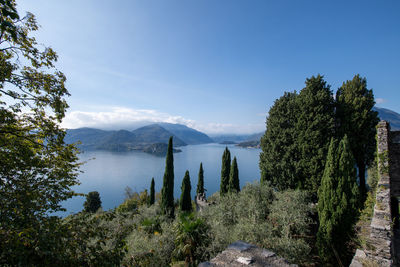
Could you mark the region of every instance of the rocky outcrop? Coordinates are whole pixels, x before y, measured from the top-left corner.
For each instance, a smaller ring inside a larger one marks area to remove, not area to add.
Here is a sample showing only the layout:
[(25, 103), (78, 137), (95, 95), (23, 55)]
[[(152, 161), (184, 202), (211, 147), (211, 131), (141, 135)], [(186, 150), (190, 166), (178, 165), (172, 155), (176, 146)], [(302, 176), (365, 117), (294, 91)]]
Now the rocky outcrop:
[(284, 259), (278, 256), (273, 252), (241, 241), (237, 241), (228, 246), (228, 248), (220, 253), (210, 261), (201, 263), (198, 267), (219, 266), (230, 266), (235, 267), (246, 266), (263, 267), (261, 266), (276, 267), (280, 266), (285, 267), (295, 267), (298, 265), (290, 264)]
[(210, 204), (207, 201), (205, 193), (201, 194), (196, 195), (195, 199), (196, 209), (197, 211), (201, 211), (202, 210)]

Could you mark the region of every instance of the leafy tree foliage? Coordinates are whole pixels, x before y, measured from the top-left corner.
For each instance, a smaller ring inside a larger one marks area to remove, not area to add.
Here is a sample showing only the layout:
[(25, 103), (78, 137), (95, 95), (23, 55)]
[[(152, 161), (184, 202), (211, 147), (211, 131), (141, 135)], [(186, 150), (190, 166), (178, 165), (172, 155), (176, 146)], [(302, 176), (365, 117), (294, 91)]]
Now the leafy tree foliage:
[(230, 171), (231, 157), (229, 149), (226, 147), (223, 154), (222, 159), (221, 175), (220, 190), (220, 194), (222, 195), (228, 192), (229, 188), (229, 177)]
[(234, 159), (233, 159), (230, 171), (229, 182), (229, 191), (232, 192), (239, 192), (240, 190), (239, 173), (238, 169), (237, 160), (235, 156)]
[(155, 202), (155, 185), (154, 176), (151, 181), (150, 192), (149, 205), (153, 205)]
[(38, 264), (45, 265), (47, 260), (57, 265), (57, 254), (62, 255), (62, 238), (66, 233), (60, 218), (50, 215), (54, 212), (63, 210), (60, 203), (76, 195), (70, 188), (78, 183), (77, 177), (79, 165), (75, 146), (64, 144), (65, 131), (59, 127), (68, 106), (65, 99), (69, 94), (65, 86), (66, 79), (63, 73), (57, 70), (54, 65), (57, 60), (57, 54), (50, 48), (39, 45), (34, 37), (30, 36), (32, 31), (36, 31), (38, 27), (34, 14), (28, 13), (23, 18), (18, 14), (15, 0), (0, 1), (0, 171), (0, 256), (0, 265), (4, 264), (25, 266)]
[(191, 192), (191, 185), (189, 172), (188, 169), (185, 173), (185, 175), (182, 181), (181, 191), (180, 204), (179, 202), (181, 211), (187, 212), (191, 212), (192, 211)]
[(36, 266), (53, 266), (57, 265), (62, 266), (119, 266), (126, 252), (126, 245), (124, 240), (129, 232), (130, 228), (124, 225), (122, 220), (113, 212), (104, 212), (94, 215), (87, 213), (80, 213), (67, 217), (64, 221), (63, 228), (64, 232), (59, 235), (62, 241), (62, 246), (58, 255), (59, 262), (50, 262), (47, 264), (40, 263)]
[(260, 154), (259, 166), (261, 171), (261, 181), (269, 181), (271, 185), (280, 190), (288, 188), (295, 188), (300, 187), (298, 166), (299, 154), (299, 149), (296, 142), (297, 136), (295, 126), (297, 121), (298, 109), (296, 100), (298, 95), (296, 92), (285, 92), (283, 96), (276, 100), (269, 111), (269, 115), (266, 122), (267, 129), (264, 135), (261, 139), (261, 145), (262, 151)]
[(374, 158), (374, 154), (376, 147), (376, 142), (375, 138), (376, 132), (376, 126), (379, 121), (379, 119), (376, 112), (372, 110), (375, 103), (372, 89), (367, 89), (367, 83), (366, 78), (362, 78), (357, 73), (354, 78), (343, 83), (336, 93), (338, 130), (339, 136), (348, 135), (350, 146), (358, 168), (358, 175), (360, 183), (360, 190), (363, 198), (366, 192), (365, 183), (365, 176), (366, 166), (370, 165)]
[(338, 260), (335, 255), (343, 255), (347, 249), (345, 245), (352, 233), (358, 207), (359, 190), (356, 181), (356, 175), (355, 162), (352, 154), (347, 136), (345, 136), (338, 145), (337, 141), (333, 138), (331, 140), (322, 182), (318, 192), (318, 213), (320, 225), (318, 230), (317, 239), (317, 244), (321, 258), (325, 262), (334, 264)]
[(141, 192), (135, 192), (128, 187), (126, 187), (130, 189), (125, 192), (127, 196), (124, 202), (116, 208), (116, 212), (119, 213), (128, 213), (126, 212), (137, 213), (140, 206), (147, 206), (149, 203), (149, 195), (147, 189)]
[(202, 163), (200, 163), (200, 165), (198, 177), (197, 189), (196, 190), (196, 195), (201, 195), (205, 193), (204, 184), (204, 172)]
[(84, 211), (87, 212), (95, 213), (100, 207), (101, 209), (101, 202), (99, 193), (96, 191), (91, 191), (93, 192), (89, 192), (86, 197), (86, 201), (84, 203)]
[(169, 139), (168, 148), (166, 158), (166, 164), (163, 181), (163, 186), (161, 192), (161, 202), (160, 204), (162, 212), (172, 218), (174, 217), (174, 198), (173, 194), (174, 186), (174, 176), (173, 153), (173, 140), (172, 135)]
[(138, 199), (134, 198), (131, 198), (127, 199), (120, 205), (116, 208), (116, 212), (119, 213), (134, 212), (132, 213), (137, 212), (139, 206)]

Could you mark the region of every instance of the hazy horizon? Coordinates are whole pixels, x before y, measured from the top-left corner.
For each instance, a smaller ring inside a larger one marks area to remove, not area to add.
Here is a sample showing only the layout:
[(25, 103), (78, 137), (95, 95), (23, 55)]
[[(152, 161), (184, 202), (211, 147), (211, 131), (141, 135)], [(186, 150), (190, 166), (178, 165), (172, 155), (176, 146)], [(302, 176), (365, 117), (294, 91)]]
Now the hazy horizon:
[[(133, 124), (111, 125), (99, 125), (95, 127), (90, 127), (86, 126), (71, 128), (66, 128), (64, 129), (71, 130), (84, 128), (99, 129), (97, 130), (112, 131), (117, 131), (122, 130), (133, 131), (142, 127), (154, 124), (158, 124), (162, 127), (163, 122), (141, 122), (137, 124)], [(265, 131), (265, 130), (260, 131), (256, 132), (251, 132), (237, 133), (233, 132), (221, 133), (209, 133), (205, 132), (195, 129), (183, 124), (175, 123), (170, 123), (173, 124), (178, 125), (182, 125), (203, 133), (209, 136), (209, 137), (228, 136), (245, 136), (249, 135), (258, 134)]]

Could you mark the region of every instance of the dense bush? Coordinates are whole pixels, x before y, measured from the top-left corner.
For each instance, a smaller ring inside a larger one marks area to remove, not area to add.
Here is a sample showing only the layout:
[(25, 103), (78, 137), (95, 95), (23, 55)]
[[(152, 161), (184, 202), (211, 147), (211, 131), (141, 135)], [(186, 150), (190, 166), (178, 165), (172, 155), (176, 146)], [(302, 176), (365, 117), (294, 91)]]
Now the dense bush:
[(129, 212), (133, 212), (137, 211), (138, 205), (138, 200), (134, 198), (130, 198), (130, 199), (125, 200), (121, 205), (116, 208), (116, 212), (118, 213)]
[(310, 259), (311, 247), (307, 241), (310, 239), (309, 228), (313, 222), (309, 216), (312, 211), (308, 199), (310, 197), (305, 191), (291, 190), (276, 193), (276, 198), (271, 207), (271, 212), (269, 216), (269, 223), (273, 226), (271, 242), (265, 245), (277, 253), (283, 255), (287, 260), (299, 263), (305, 262)]
[(221, 197), (218, 193), (213, 195), (210, 199), (215, 203), (204, 210), (200, 215), (210, 226), (210, 232), (212, 236), (212, 241), (208, 249), (210, 254), (214, 255), (223, 250), (231, 243), (236, 241), (241, 240), (263, 247), (271, 249), (292, 262), (301, 263), (309, 260), (311, 248), (307, 240), (308, 238), (309, 226), (312, 222), (309, 216), (311, 209), (306, 193), (301, 191), (287, 191), (280, 193), (274, 191), (268, 184), (247, 184), (239, 194), (227, 194)]
[(127, 237), (126, 240), (128, 251), (122, 263), (127, 266), (168, 266), (171, 261), (171, 256), (175, 246), (174, 242), (175, 236), (173, 229), (173, 221), (169, 220), (166, 216), (160, 214), (160, 208), (157, 203), (149, 207), (143, 206), (139, 208), (138, 213), (134, 215), (132, 223), (134, 226), (131, 232)]
[(97, 211), (100, 207), (101, 209), (101, 202), (99, 193), (96, 191), (92, 191), (94, 192), (89, 192), (86, 196), (86, 200), (84, 203), (84, 211), (93, 213)]

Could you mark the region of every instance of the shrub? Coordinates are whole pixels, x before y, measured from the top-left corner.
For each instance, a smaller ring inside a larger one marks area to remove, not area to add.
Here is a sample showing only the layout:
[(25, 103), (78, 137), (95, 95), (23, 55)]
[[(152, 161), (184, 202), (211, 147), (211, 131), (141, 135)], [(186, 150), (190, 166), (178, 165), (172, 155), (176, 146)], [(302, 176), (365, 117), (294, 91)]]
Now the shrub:
[(310, 199), (306, 191), (292, 190), (287, 191), (279, 192), (276, 193), (276, 200), (272, 202), (270, 216), (269, 214), (270, 228), (272, 225), (272, 235), (271, 242), (265, 245), (284, 257), (289, 261), (299, 263), (305, 263), (309, 258), (311, 248), (307, 241), (309, 237), (309, 227), (312, 222), (311, 218), (307, 215), (311, 213)]
[(128, 251), (122, 263), (123, 265), (132, 266), (168, 266), (171, 261), (171, 256), (175, 247), (174, 243), (175, 237), (172, 224), (173, 223), (163, 222), (161, 224), (161, 232), (155, 232), (151, 235), (143, 231), (136, 229), (133, 230), (126, 240), (128, 249)]
[(184, 213), (179, 216), (179, 221), (174, 225), (175, 239), (175, 248), (173, 252), (174, 258), (176, 260), (184, 260), (186, 264), (196, 265), (202, 261), (206, 260), (208, 256), (207, 248), (211, 240), (208, 232), (209, 226), (205, 223), (203, 219), (195, 217), (193, 213)]
[(101, 209), (101, 202), (99, 193), (96, 191), (91, 191), (93, 192), (89, 192), (86, 197), (86, 201), (84, 203), (84, 211), (93, 213), (97, 211), (100, 207)]
[(217, 193), (210, 197), (209, 201), (215, 203), (202, 211), (200, 215), (210, 226), (210, 232), (212, 240), (207, 249), (209, 254), (213, 256), (225, 249), (229, 244), (238, 240), (242, 240), (265, 248), (271, 249), (292, 262), (301, 263), (305, 262), (310, 259), (311, 248), (308, 242), (309, 225), (313, 222), (310, 218), (311, 210), (306, 192), (289, 190), (291, 191), (276, 192), (266, 183), (254, 183), (248, 184), (237, 194), (226, 194), (222, 197)]
[(116, 208), (116, 212), (118, 213), (127, 212), (133, 212), (137, 211), (138, 207), (138, 200), (134, 198), (132, 198), (124, 201), (121, 205)]

